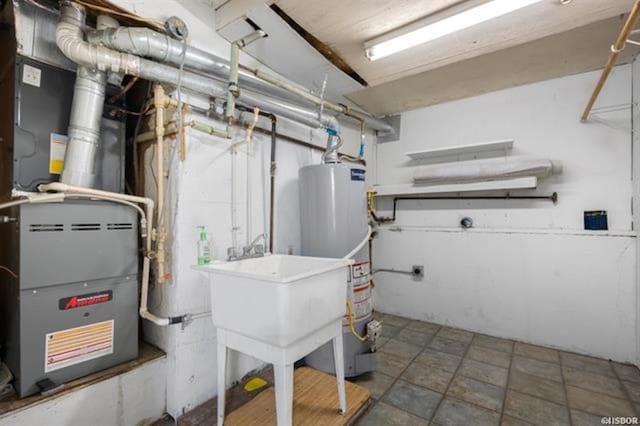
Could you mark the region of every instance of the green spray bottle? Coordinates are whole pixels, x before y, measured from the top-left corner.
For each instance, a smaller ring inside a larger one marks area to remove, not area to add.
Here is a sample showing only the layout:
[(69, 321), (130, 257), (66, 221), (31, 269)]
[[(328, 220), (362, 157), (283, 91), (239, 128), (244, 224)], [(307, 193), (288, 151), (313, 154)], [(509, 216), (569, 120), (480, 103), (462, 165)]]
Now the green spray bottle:
[(207, 237), (205, 226), (198, 226), (199, 234), (199, 239), (197, 245), (197, 255), (198, 265), (205, 265), (211, 263), (211, 254), (210, 243)]

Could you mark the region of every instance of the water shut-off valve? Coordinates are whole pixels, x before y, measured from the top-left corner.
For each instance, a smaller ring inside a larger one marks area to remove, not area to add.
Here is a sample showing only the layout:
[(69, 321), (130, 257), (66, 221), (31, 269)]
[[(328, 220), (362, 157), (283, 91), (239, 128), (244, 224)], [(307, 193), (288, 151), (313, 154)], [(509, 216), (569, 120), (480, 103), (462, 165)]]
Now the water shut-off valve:
[(370, 346), (372, 352), (376, 352), (377, 348), (376, 346), (378, 338), (381, 336), (382, 330), (382, 321), (377, 320), (373, 320), (366, 324), (366, 331), (367, 331), (366, 335), (367, 339), (371, 342)]

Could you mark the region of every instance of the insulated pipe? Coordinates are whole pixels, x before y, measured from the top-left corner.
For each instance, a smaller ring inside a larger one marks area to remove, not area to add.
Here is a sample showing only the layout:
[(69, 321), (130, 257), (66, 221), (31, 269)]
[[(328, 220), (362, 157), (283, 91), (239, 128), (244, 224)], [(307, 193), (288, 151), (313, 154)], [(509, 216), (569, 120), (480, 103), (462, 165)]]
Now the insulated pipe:
[[(87, 32), (87, 40), (94, 45), (100, 44), (110, 49), (152, 59), (159, 62), (177, 66), (182, 63), (183, 42), (172, 38), (167, 35), (142, 27), (120, 27), (116, 29), (97, 30)], [(226, 81), (230, 73), (230, 65), (229, 61), (192, 46), (187, 46), (184, 55), (184, 64), (185, 68), (205, 73)], [(298, 95), (266, 83), (247, 70), (240, 68), (238, 73), (239, 85), (278, 97), (294, 101), (299, 99)]]
[[(61, 6), (61, 15), (56, 32), (56, 43), (65, 56), (76, 63), (91, 69), (108, 70), (133, 75), (147, 80), (169, 84), (177, 86), (180, 76), (180, 69), (150, 61), (127, 53), (120, 53), (102, 46), (89, 43), (83, 40), (84, 10), (83, 6), (66, 0)], [(331, 116), (319, 119), (316, 111), (282, 100), (274, 99), (245, 89), (236, 100), (250, 106), (255, 106), (280, 116), (314, 128), (323, 127), (336, 127), (337, 119)], [(225, 99), (227, 95), (226, 87), (219, 81), (190, 72), (182, 72), (182, 87), (217, 98)]]
[(526, 176), (535, 176), (543, 178), (562, 173), (562, 166), (560, 162), (547, 159), (524, 156), (471, 160), (452, 163), (442, 163), (422, 166), (415, 169), (413, 179), (415, 184), (433, 184), (443, 182), (447, 183), (458, 182), (472, 182), (496, 179), (502, 179)]
[[(82, 187), (93, 187), (95, 182), (95, 167), (96, 153), (100, 138), (101, 120), (104, 106), (106, 87), (106, 71), (80, 66), (77, 71), (68, 130), (69, 141), (66, 149), (63, 169), (61, 175), (61, 182)], [(98, 24), (102, 26), (118, 25), (117, 22), (107, 17), (99, 17)], [(81, 22), (85, 19), (84, 10), (79, 10)]]
[(68, 184), (85, 187), (93, 187), (95, 180), (95, 165), (96, 153), (100, 137), (100, 127), (104, 104), (106, 85), (106, 75), (105, 71), (92, 70), (84, 66), (79, 66), (77, 72), (68, 131), (69, 139), (65, 155), (64, 165), (61, 177), (61, 181)]
[[(87, 32), (87, 40), (93, 44), (100, 44), (111, 49), (153, 59), (157, 61), (174, 65), (180, 65), (182, 61), (182, 42), (165, 35), (146, 28), (121, 27), (121, 28)], [(364, 121), (369, 128), (387, 133), (395, 133), (394, 129), (387, 122), (360, 111), (353, 110), (343, 105), (336, 104), (321, 98), (312, 93), (306, 88), (290, 81), (260, 70), (242, 66), (238, 71), (238, 81), (240, 86), (249, 88), (259, 92), (291, 100), (297, 100), (301, 98), (315, 105), (322, 105), (326, 109)], [(188, 45), (185, 52), (184, 63), (185, 67), (226, 79), (231, 73), (231, 64), (226, 60), (194, 47)]]
[(157, 202), (157, 226), (158, 228), (156, 258), (158, 278), (158, 282), (163, 283), (168, 279), (164, 266), (165, 262), (165, 250), (166, 228), (162, 220), (164, 209), (164, 137), (165, 133), (164, 120), (164, 112), (167, 107), (171, 105), (175, 106), (177, 102), (166, 96), (163, 87), (159, 84), (154, 87), (154, 103), (156, 115), (156, 125), (155, 129), (156, 137), (156, 162), (157, 184), (157, 192), (156, 196)]

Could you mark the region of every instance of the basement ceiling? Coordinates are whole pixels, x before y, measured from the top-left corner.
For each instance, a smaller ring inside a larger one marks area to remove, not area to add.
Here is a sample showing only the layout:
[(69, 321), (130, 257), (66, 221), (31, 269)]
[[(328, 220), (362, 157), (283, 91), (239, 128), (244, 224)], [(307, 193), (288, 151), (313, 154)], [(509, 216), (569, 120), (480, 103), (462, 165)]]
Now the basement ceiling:
[[(510, 14), (376, 61), (370, 61), (365, 57), (363, 43), (422, 18), (435, 21), (482, 3), (487, 0), (403, 0), (399, 1), (377, 0), (326, 0), (319, 2), (304, 0), (276, 0), (275, 4), (306, 31), (327, 45), (370, 85), (345, 96), (374, 114), (389, 114), (496, 89), (593, 69), (603, 65), (608, 55), (607, 47), (613, 42), (622, 24), (621, 15), (628, 12), (634, 0), (575, 0), (566, 5), (561, 5), (559, 0), (547, 0)], [(471, 68), (465, 71), (461, 64), (468, 66), (482, 64), (482, 79)], [(488, 57), (478, 62), (471, 61), (504, 50), (505, 54)], [(528, 52), (535, 54), (536, 63), (527, 62)], [(542, 53), (547, 48), (553, 53), (547, 57)], [(448, 69), (456, 72), (448, 78)]]

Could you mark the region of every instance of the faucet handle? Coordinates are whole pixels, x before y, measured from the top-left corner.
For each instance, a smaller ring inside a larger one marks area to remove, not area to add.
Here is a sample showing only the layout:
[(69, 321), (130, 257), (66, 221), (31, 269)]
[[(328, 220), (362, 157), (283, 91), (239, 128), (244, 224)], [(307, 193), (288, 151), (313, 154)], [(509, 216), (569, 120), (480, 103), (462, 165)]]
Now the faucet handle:
[(227, 250), (227, 254), (229, 259), (233, 259), (238, 257), (238, 250), (234, 247), (229, 247)]
[(257, 244), (254, 246), (254, 250), (255, 254), (260, 255), (264, 255), (265, 251), (265, 246), (262, 244)]

